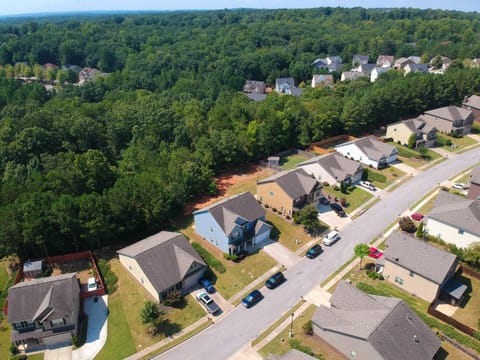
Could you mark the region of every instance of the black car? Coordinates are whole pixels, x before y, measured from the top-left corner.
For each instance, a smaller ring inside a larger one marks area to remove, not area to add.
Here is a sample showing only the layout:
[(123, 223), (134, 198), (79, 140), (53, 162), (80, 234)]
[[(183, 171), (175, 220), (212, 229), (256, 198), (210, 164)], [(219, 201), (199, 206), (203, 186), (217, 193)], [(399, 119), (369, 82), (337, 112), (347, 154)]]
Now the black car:
[(270, 289), (274, 289), (286, 280), (282, 272), (278, 272), (273, 275), (265, 282), (265, 286)]
[(316, 257), (323, 252), (323, 250), (319, 244), (316, 244), (307, 251), (306, 256), (307, 257), (311, 259), (315, 258)]
[(330, 202), (326, 197), (322, 197), (321, 199), (320, 197), (320, 203), (323, 205), (329, 205), (330, 203)]
[(262, 299), (263, 299), (263, 296), (259, 290), (254, 290), (244, 298), (242, 300), (242, 304), (247, 308), (248, 308), (254, 305)]
[(345, 216), (345, 213), (342, 207), (337, 203), (332, 202), (330, 205), (331, 209), (335, 211), (338, 216), (343, 217)]

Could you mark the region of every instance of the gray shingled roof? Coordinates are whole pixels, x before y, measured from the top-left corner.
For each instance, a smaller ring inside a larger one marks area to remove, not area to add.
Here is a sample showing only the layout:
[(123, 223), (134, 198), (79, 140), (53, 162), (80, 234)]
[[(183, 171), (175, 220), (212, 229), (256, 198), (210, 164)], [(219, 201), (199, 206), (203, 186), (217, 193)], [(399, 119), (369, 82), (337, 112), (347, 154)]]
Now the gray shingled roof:
[(378, 140), (372, 135), (339, 145), (340, 146), (353, 143), (371, 159), (377, 161), (385, 157), (389, 157), (393, 154), (398, 152), (395, 147), (391, 145)]
[(359, 71), (367, 75), (370, 75), (372, 71), (376, 66), (376, 64), (372, 64), (369, 63), (365, 64), (361, 64), (359, 67)]
[(432, 131), (436, 130), (436, 128), (426, 123), (422, 115), (416, 118), (408, 119), (401, 122), (406, 126), (413, 132), (417, 134), (418, 134), (422, 133), (427, 134)]
[(234, 227), (239, 223), (251, 222), (265, 216), (266, 212), (264, 208), (259, 204), (253, 195), (249, 192), (244, 192), (222, 200), (211, 205), (196, 211), (193, 214), (206, 211), (209, 211), (215, 220), (226, 234), (230, 234)]
[(480, 109), (480, 96), (476, 95), (473, 95), (469, 97), (463, 103), (464, 105), (469, 106), (476, 109)]
[(448, 106), (432, 110), (426, 111), (425, 114), (435, 117), (441, 118), (445, 120), (452, 122), (460, 120), (465, 120), (472, 114), (472, 110), (465, 109), (455, 106)]
[(118, 254), (130, 257), (135, 259), (156, 290), (160, 293), (182, 280), (194, 262), (205, 266), (204, 262), (188, 241), (183, 234), (171, 232), (163, 231), (117, 251)]
[(354, 55), (353, 58), (353, 62), (357, 62), (359, 64), (364, 64), (368, 63), (369, 59), (369, 56), (367, 55)]
[(282, 355), (273, 355), (275, 354), (270, 355), (265, 359), (267, 360), (315, 360), (316, 358), (309, 355), (305, 353), (295, 349), (290, 349), (286, 354)]
[(470, 180), (471, 182), (476, 184), (480, 184), (480, 166), (476, 166), (478, 167), (473, 168), (470, 175)]
[(297, 165), (298, 167), (302, 167), (304, 165), (312, 164), (316, 163), (332, 176), (340, 182), (344, 180), (348, 177), (352, 176), (358, 172), (362, 168), (361, 164), (345, 157), (339, 153), (333, 151), (333, 153), (312, 158)]
[(412, 64), (409, 64), (405, 66), (410, 68), (409, 69), (413, 72), (428, 72), (428, 65), (426, 64), (421, 64), (416, 63)]
[(312, 322), (321, 328), (326, 330), (366, 339), (385, 360), (418, 360), (431, 359), (440, 347), (440, 341), (426, 324), (400, 299), (366, 294), (350, 284), (341, 281), (338, 285), (330, 300), (331, 308), (320, 306), (312, 317)]
[(471, 200), (457, 195), (451, 194), (445, 191), (440, 191), (434, 203), (434, 207), (429, 214), (429, 218), (430, 218), (466, 231), (476, 235), (480, 237), (480, 201)]
[(385, 260), (400, 266), (417, 274), (437, 284), (442, 284), (449, 272), (452, 266), (456, 263), (457, 259), (456, 255), (443, 250), (431, 245), (424, 241), (407, 234), (399, 231), (394, 231), (388, 238), (386, 242), (386, 248), (384, 254)]
[(296, 199), (302, 196), (310, 194), (319, 184), (316, 180), (306, 173), (304, 169), (298, 168), (293, 170), (285, 171), (280, 172), (265, 179), (258, 181), (257, 180), (257, 184), (262, 184), (270, 182), (276, 182), (285, 192), (291, 199)]
[(80, 290), (77, 278), (75, 273), (70, 273), (57, 276), (36, 279), (31, 281), (21, 282), (11, 287), (8, 292), (8, 320), (10, 324), (19, 321), (37, 320), (42, 321), (59, 318), (74, 312), (75, 301), (75, 297), (79, 297)]

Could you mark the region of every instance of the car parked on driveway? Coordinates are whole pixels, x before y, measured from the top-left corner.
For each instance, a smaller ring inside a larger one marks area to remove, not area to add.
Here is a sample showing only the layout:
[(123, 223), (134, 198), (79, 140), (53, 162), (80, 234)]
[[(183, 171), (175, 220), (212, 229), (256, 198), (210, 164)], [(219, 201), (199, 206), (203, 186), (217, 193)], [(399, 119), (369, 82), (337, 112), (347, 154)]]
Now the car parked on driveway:
[(253, 290), (252, 292), (248, 294), (245, 298), (242, 299), (242, 304), (247, 308), (248, 308), (254, 305), (264, 298), (263, 297), (263, 296), (259, 290)]
[(411, 218), (416, 221), (421, 221), (424, 217), (424, 215), (420, 213), (415, 213), (411, 215)]
[(370, 257), (376, 259), (380, 258), (383, 254), (384, 253), (380, 250), (374, 247), (370, 247), (370, 253), (367, 255)]
[(359, 185), (363, 187), (372, 191), (376, 191), (376, 187), (369, 181), (367, 180), (363, 180), (359, 182)]
[(463, 190), (465, 188), (465, 184), (463, 183), (454, 183), (452, 186), (452, 188), (459, 190)]
[(219, 307), (209, 295), (205, 292), (201, 292), (197, 294), (197, 300), (205, 307), (208, 312), (209, 313), (214, 314), (220, 311)]
[(330, 205), (331, 209), (334, 210), (339, 217), (344, 217), (345, 215), (345, 213), (343, 209), (340, 204), (333, 202)]
[(316, 257), (323, 252), (323, 251), (322, 247), (318, 244), (317, 244), (313, 246), (306, 252), (306, 257), (310, 259), (312, 259)]
[(215, 291), (215, 289), (212, 283), (207, 279), (201, 279), (199, 282), (202, 287), (209, 293), (214, 293)]
[(338, 240), (339, 240), (340, 237), (338, 231), (336, 231), (334, 230), (327, 234), (323, 239), (322, 243), (327, 246), (329, 246), (331, 245)]
[(326, 197), (322, 197), (321, 199), (320, 197), (320, 203), (323, 205), (329, 205), (330, 203), (330, 199), (329, 201)]
[(286, 281), (286, 279), (283, 274), (282, 272), (278, 272), (274, 274), (265, 282), (265, 286), (270, 289), (274, 289), (285, 281)]

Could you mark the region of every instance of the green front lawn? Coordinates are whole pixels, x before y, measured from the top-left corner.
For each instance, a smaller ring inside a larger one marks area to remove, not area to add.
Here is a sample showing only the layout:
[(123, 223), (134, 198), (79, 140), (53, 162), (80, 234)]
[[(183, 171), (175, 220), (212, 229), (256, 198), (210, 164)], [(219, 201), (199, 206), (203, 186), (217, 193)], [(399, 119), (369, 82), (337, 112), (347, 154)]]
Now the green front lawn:
[(286, 353), (290, 350), (289, 340), (292, 339), (297, 341), (302, 345), (308, 347), (314, 354), (323, 356), (322, 359), (335, 360), (341, 360), (345, 358), (340, 355), (327, 344), (316, 337), (310, 336), (305, 334), (302, 328), (305, 323), (311, 319), (316, 309), (316, 305), (310, 305), (301, 316), (296, 318), (293, 322), (293, 338), (289, 338), (289, 334), (290, 326), (288, 326), (282, 330), (282, 332), (260, 350), (259, 354), (264, 358), (271, 354), (282, 355)]
[(451, 141), (453, 145), (457, 145), (454, 147), (447, 145), (443, 145), (442, 148), (448, 151), (453, 152), (458, 152), (467, 147), (478, 144), (475, 140), (467, 136), (464, 136), (460, 138), (455, 138), (448, 135), (442, 134), (443, 135), (439, 135), (436, 137), (442, 139), (442, 142), (447, 139)]
[(304, 156), (296, 154), (292, 154), (281, 158), (280, 162), (280, 166), (281, 166), (283, 170), (290, 170), (296, 168), (298, 164), (304, 161), (308, 160), (308, 158)]
[(322, 191), (326, 196), (330, 195), (332, 199), (336, 198), (340, 200), (340, 199), (345, 198), (347, 203), (346, 212), (350, 213), (362, 205), (374, 196), (365, 190), (357, 186), (353, 187), (347, 191), (347, 194), (341, 193), (340, 189), (336, 190), (331, 186), (323, 186)]
[(401, 178), (406, 175), (406, 173), (396, 168), (390, 166), (386, 168), (381, 170), (370, 168), (368, 168), (368, 178), (377, 188), (383, 189), (390, 185)]
[(473, 328), (478, 330), (480, 318), (480, 280), (472, 277), (467, 276), (464, 274), (458, 279), (468, 287), (467, 293), (466, 297), (454, 313), (453, 318)]
[(431, 161), (434, 161), (442, 156), (428, 148), (424, 158), (418, 150), (410, 149), (407, 147), (393, 142), (389, 142), (389, 144), (396, 147), (399, 153), (399, 160), (406, 164), (406, 165), (410, 166), (414, 168), (419, 168), (425, 165)]

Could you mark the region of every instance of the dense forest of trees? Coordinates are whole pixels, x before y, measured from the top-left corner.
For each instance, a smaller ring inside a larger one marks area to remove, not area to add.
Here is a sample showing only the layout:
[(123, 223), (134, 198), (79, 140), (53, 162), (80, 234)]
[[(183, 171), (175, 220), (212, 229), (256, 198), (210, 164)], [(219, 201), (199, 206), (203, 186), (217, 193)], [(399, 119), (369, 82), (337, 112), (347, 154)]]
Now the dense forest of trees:
[(0, 256), (15, 253), (24, 259), (135, 240), (171, 226), (171, 219), (181, 212), (184, 204), (199, 194), (216, 191), (213, 176), (220, 170), (237, 167), (290, 147), (304, 147), (314, 141), (345, 132), (358, 135), (371, 131), (384, 124), (417, 115), (428, 109), (460, 102), (464, 96), (480, 92), (480, 69), (464, 68), (459, 61), (443, 75), (386, 73), (374, 84), (361, 80), (324, 89), (306, 89), (301, 97), (269, 95), (264, 102), (255, 103), (239, 92), (246, 78), (273, 83), (276, 77), (289, 76), (304, 84), (312, 77), (312, 60), (329, 55), (341, 55), (347, 63), (355, 53), (368, 54), (373, 62), (379, 54), (432, 56), (441, 55), (463, 60), (480, 56), (480, 14), (403, 9), (387, 11), (356, 9), (321, 8), (309, 10), (282, 10), (189, 12), (76, 18), (44, 18), (0, 23), (0, 66), (25, 61), (31, 64), (55, 63), (97, 67), (111, 75), (82, 86), (67, 86), (48, 93), (41, 84), (22, 84), (0, 69)]

